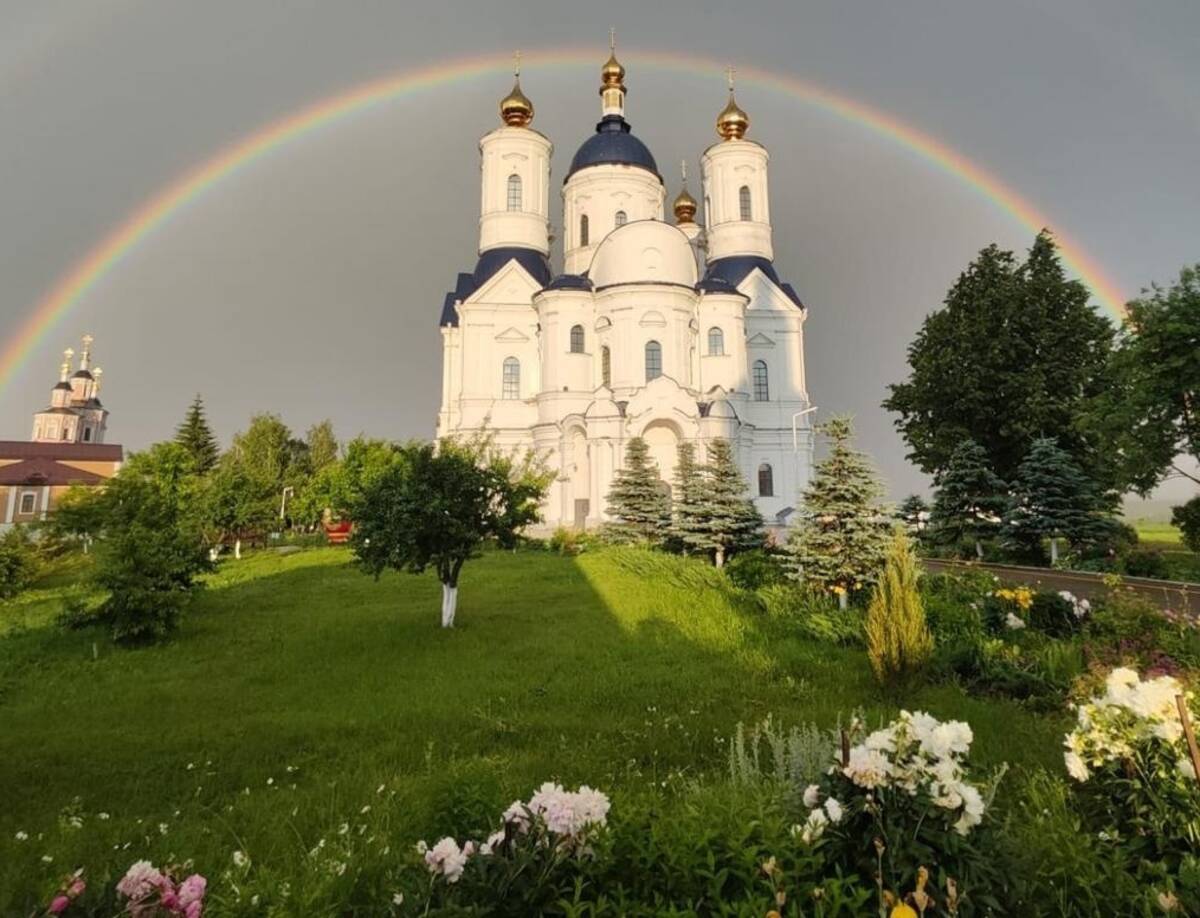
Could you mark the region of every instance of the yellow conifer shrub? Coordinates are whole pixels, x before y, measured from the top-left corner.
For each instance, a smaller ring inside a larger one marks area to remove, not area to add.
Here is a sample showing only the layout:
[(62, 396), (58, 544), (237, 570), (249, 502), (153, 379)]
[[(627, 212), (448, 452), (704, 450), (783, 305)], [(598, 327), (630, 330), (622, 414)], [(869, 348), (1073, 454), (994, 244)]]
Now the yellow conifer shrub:
[(896, 529), (888, 548), (884, 569), (869, 605), (865, 622), (865, 632), (868, 655), (877, 679), (884, 685), (894, 685), (904, 682), (923, 668), (932, 654), (933, 642), (927, 623), (922, 600), (918, 587), (918, 562), (909, 540), (902, 530)]

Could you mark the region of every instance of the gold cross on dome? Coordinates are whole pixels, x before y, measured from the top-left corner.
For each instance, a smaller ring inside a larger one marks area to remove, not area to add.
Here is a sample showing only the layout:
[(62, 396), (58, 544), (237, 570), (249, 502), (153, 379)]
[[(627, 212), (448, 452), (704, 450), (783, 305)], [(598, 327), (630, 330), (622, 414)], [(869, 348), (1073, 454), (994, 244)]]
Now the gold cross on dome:
[(681, 160), (681, 173), (682, 181), (686, 184), (687, 179), (687, 175), (686, 160)]
[(726, 69), (727, 80), (730, 91), (732, 91), (734, 87), (734, 80), (735, 68), (729, 65)]
[(610, 29), (610, 51), (615, 51), (615, 26)]
[(521, 66), (521, 50), (514, 51), (514, 76), (519, 78)]

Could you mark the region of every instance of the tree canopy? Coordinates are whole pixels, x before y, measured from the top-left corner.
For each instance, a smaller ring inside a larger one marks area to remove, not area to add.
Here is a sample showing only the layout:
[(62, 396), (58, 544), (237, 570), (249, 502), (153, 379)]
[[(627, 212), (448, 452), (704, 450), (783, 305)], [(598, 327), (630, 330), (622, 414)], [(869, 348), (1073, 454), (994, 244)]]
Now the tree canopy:
[(203, 474), (213, 469), (217, 464), (220, 454), (219, 444), (208, 423), (201, 395), (197, 394), (176, 432), (175, 442), (191, 454), (198, 473)]

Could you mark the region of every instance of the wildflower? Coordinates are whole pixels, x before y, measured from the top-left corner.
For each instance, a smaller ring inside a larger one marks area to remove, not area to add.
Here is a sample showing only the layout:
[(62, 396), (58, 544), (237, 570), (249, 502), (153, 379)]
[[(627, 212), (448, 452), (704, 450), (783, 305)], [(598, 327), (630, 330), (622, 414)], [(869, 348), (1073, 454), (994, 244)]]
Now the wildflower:
[(1090, 776), (1090, 774), (1084, 761), (1081, 756), (1074, 752), (1068, 751), (1064, 756), (1066, 766), (1069, 776), (1079, 782), (1086, 782)]
[(235, 850), (232, 855), (232, 859), (235, 866), (240, 869), (244, 869), (248, 867), (250, 861), (247, 855), (242, 850)]
[(392, 901), (394, 905), (399, 906), (403, 904), (404, 900), (404, 896), (402, 892), (397, 892), (393, 894)]
[(105, 812), (101, 812), (97, 814), (97, 819), (101, 821), (107, 821), (111, 818), (109, 813)]
[(919, 918), (917, 911), (906, 903), (900, 902), (891, 910), (889, 918)]
[(1012, 612), (1007, 612), (1005, 619), (1005, 625), (1011, 630), (1020, 630), (1026, 628), (1026, 624), (1024, 620), (1020, 618)]
[(49, 913), (55, 915), (61, 914), (70, 904), (71, 900), (65, 895), (58, 895), (53, 899), (48, 908)]
[(22, 830), (18, 830), (15, 834), (15, 840), (20, 841), (25, 841), (29, 839), (28, 833)]
[(1166, 913), (1176, 912), (1179, 908), (1179, 901), (1172, 891), (1158, 892), (1157, 898), (1157, 902), (1161, 910)]

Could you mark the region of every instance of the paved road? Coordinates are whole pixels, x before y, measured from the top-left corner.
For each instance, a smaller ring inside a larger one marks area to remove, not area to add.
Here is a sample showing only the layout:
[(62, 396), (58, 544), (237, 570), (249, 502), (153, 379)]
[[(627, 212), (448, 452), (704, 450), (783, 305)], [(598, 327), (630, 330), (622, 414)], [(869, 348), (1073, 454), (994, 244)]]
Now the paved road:
[[(973, 562), (926, 559), (922, 562), (930, 571), (943, 572), (966, 570), (983, 570), (996, 575), (1003, 583), (1033, 586), (1057, 591), (1066, 590), (1081, 598), (1093, 600), (1105, 593), (1102, 574)], [(1159, 607), (1200, 616), (1200, 584), (1127, 577), (1121, 579), (1123, 586), (1156, 603)]]

